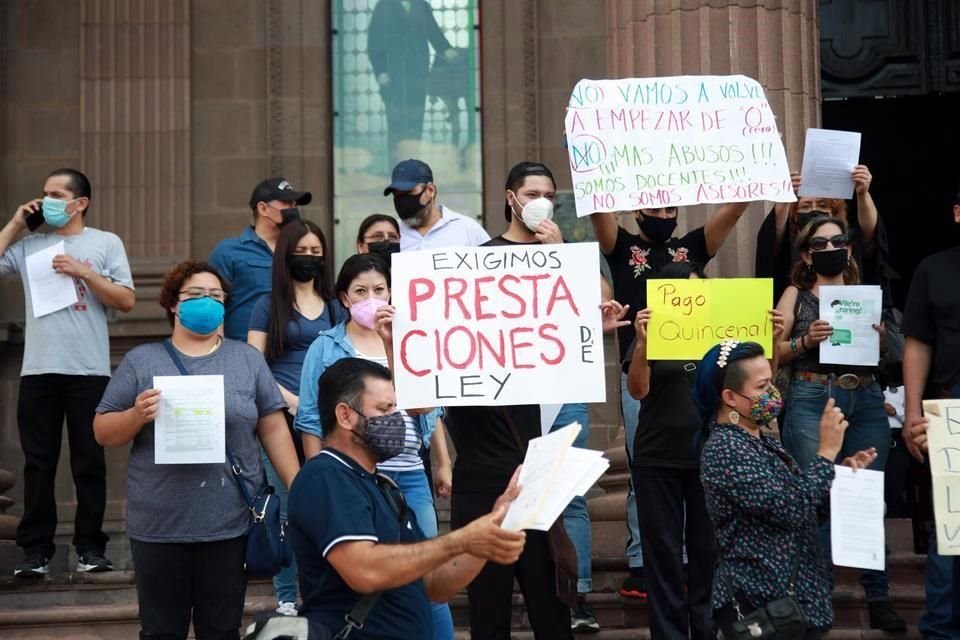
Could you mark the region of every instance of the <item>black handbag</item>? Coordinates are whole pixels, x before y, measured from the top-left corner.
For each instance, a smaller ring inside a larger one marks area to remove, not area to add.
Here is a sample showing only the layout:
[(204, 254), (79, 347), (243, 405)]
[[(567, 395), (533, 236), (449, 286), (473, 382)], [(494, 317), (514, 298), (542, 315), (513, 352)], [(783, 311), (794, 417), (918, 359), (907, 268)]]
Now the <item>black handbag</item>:
[(719, 572), (731, 595), (731, 601), (737, 618), (721, 628), (724, 640), (802, 640), (808, 631), (808, 620), (801, 607), (795, 593), (795, 585), (801, 559), (801, 550), (798, 546), (788, 584), (786, 597), (771, 601), (747, 614), (742, 613), (736, 596), (736, 592), (725, 563), (721, 562)]
[[(232, 472), (249, 511), (249, 526), (247, 534), (245, 561), (244, 569), (249, 577), (273, 577), (283, 568), (288, 567), (292, 560), (292, 552), (286, 540), (286, 522), (281, 521), (280, 512), (280, 501), (273, 487), (267, 484), (264, 493), (252, 498), (244, 484), (242, 468), (227, 447), (226, 452)], [(181, 374), (185, 376), (191, 375), (186, 369), (169, 339), (162, 342)]]

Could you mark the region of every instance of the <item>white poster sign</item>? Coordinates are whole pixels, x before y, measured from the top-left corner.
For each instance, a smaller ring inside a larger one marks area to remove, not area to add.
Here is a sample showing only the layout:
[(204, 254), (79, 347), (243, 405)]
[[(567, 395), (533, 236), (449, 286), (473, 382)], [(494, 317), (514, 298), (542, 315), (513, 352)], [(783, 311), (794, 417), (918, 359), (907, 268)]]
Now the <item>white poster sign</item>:
[(736, 76), (687, 76), (606, 80), (580, 80), (572, 92), (564, 121), (578, 217), (601, 211), (618, 211), (709, 203), (758, 201), (795, 202), (787, 160), (774, 116), (761, 85), (750, 77)]
[(403, 408), (485, 405), (552, 404), (605, 401), (603, 338), (601, 334), (599, 249), (596, 242), (558, 245), (524, 245), (509, 247), (454, 248), (400, 253), (392, 255), (392, 299), (396, 309), (393, 331), (395, 381), (398, 403)]

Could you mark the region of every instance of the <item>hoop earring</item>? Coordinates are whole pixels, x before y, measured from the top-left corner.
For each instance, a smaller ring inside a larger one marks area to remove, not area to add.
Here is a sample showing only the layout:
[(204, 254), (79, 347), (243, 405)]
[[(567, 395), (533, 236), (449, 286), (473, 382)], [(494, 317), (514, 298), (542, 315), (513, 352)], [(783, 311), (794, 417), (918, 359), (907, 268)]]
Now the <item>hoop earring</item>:
[(738, 425), (741, 416), (737, 410), (733, 409), (728, 413), (728, 418), (731, 424)]

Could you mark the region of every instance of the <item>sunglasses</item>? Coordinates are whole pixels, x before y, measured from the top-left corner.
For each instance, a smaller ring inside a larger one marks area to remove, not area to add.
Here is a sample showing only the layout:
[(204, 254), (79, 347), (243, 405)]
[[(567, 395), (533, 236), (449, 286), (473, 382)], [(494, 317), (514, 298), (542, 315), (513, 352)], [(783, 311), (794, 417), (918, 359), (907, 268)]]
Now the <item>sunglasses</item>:
[(808, 248), (812, 251), (822, 251), (826, 249), (829, 243), (835, 249), (841, 249), (846, 248), (849, 242), (849, 237), (845, 234), (839, 234), (830, 238), (820, 237), (814, 237), (809, 240), (807, 244)]

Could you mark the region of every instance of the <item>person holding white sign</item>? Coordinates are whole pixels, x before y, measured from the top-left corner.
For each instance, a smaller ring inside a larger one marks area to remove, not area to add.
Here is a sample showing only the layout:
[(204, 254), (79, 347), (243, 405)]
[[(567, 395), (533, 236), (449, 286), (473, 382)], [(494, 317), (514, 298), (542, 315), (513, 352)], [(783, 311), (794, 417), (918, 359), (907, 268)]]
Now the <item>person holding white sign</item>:
[[(870, 468), (880, 471), (884, 470), (890, 447), (890, 437), (887, 417), (883, 405), (883, 394), (877, 379), (878, 365), (835, 365), (821, 363), (821, 344), (828, 340), (841, 341), (845, 338), (820, 316), (820, 287), (858, 285), (860, 280), (859, 269), (852, 255), (846, 222), (838, 218), (818, 217), (801, 229), (797, 245), (801, 258), (794, 267), (792, 276), (793, 284), (786, 289), (777, 306), (785, 319), (785, 335), (791, 336), (778, 344), (781, 363), (791, 363), (792, 373), (788, 396), (789, 401), (781, 423), (784, 447), (803, 468), (816, 457), (820, 444), (819, 421), (825, 405), (833, 398), (851, 424), (844, 437), (841, 455), (845, 457), (863, 449), (875, 448), (878, 456)], [(889, 598), (889, 581), (886, 571), (861, 569), (861, 578), (870, 611), (871, 627), (892, 631), (905, 629), (905, 623), (894, 610)], [(821, 542), (828, 558), (830, 546), (829, 524), (822, 531)], [(879, 333), (883, 352), (883, 327), (881, 323), (873, 328)]]
[[(0, 275), (20, 274), (26, 301), (25, 335), (17, 411), (20, 444), (24, 455), (24, 512), (17, 531), (17, 542), (25, 557), (15, 570), (14, 576), (45, 575), (55, 550), (54, 537), (57, 526), (55, 482), (65, 417), (77, 503), (72, 541), (78, 554), (77, 571), (109, 571), (113, 565), (104, 555), (108, 538), (102, 527), (106, 503), (106, 468), (103, 449), (95, 442), (91, 427), (96, 406), (110, 378), (108, 312), (129, 312), (135, 304), (134, 284), (123, 242), (117, 235), (85, 225), (92, 198), (91, 184), (83, 172), (65, 168), (50, 173), (43, 186), (43, 196), (21, 205), (0, 232)], [(47, 228), (13, 242), (22, 231), (39, 229), (45, 223)]]
[[(712, 600), (715, 621), (726, 637), (736, 637), (729, 629), (735, 621), (772, 602), (792, 595), (808, 622), (804, 640), (818, 640), (833, 621), (833, 609), (824, 557), (817, 539), (819, 521), (826, 516), (829, 493), (848, 422), (832, 398), (825, 404), (818, 421), (819, 442), (816, 455), (807, 465), (797, 463), (775, 436), (765, 433), (780, 411), (783, 402), (773, 382), (774, 373), (759, 343), (726, 341), (710, 349), (698, 366), (694, 395), (706, 436), (701, 455), (701, 475), (708, 511), (714, 526), (720, 561), (716, 570)], [(843, 459), (842, 465), (861, 469), (873, 461), (877, 453), (869, 448)]]
[[(250, 496), (261, 496), (267, 487), (259, 449), (262, 445), (282, 484), (288, 487), (299, 470), (297, 455), (283, 413), (287, 409), (271, 371), (259, 352), (245, 343), (221, 337), (230, 284), (210, 264), (188, 260), (170, 269), (161, 285), (160, 302), (173, 328), (168, 343), (143, 344), (129, 351), (119, 365), (98, 406), (93, 428), (97, 441), (104, 446), (121, 447), (132, 443), (128, 463), (126, 522), (135, 572), (142, 637), (187, 638), (192, 615), (196, 638), (235, 638), (242, 619), (247, 578), (244, 572), (247, 536), (252, 516), (238, 483), (243, 481)], [(155, 386), (155, 378), (182, 375), (174, 354), (189, 375), (222, 380), (222, 398), (211, 398), (203, 385), (192, 393), (181, 385), (176, 394), (180, 406), (193, 405), (202, 409), (222, 408), (225, 450), (219, 451), (224, 463), (157, 464), (156, 450), (168, 447), (170, 441), (160, 442), (155, 423), (163, 394)]]
[[(640, 406), (630, 395), (626, 385), (631, 349), (635, 335), (633, 321), (636, 312), (647, 307), (646, 279), (654, 278), (661, 267), (674, 262), (693, 262), (704, 268), (720, 249), (744, 213), (749, 203), (727, 203), (709, 217), (705, 225), (694, 229), (679, 237), (675, 236), (679, 215), (678, 207), (641, 208), (625, 214), (634, 217), (639, 227), (638, 233), (631, 233), (618, 224), (617, 215), (609, 212), (598, 212), (589, 216), (600, 248), (611, 270), (615, 299), (631, 309), (626, 319), (630, 322), (617, 330), (620, 361), (622, 365), (621, 384), (621, 412), (624, 423), (628, 461), (633, 459), (633, 445)], [(626, 597), (646, 598), (646, 588), (643, 578), (643, 559), (635, 500), (635, 488), (631, 479), (627, 499), (627, 519), (629, 535), (626, 552), (631, 575), (626, 579), (619, 593)]]
[[(321, 332), (307, 351), (300, 380), (300, 402), (294, 425), (302, 434), (305, 457), (309, 460), (319, 454), (323, 447), (324, 424), (319, 408), (322, 400), (318, 395), (318, 381), (323, 373), (338, 360), (351, 357), (363, 358), (389, 367), (388, 351), (376, 326), (376, 312), (390, 303), (391, 271), (380, 254), (369, 253), (352, 256), (345, 261), (336, 281), (334, 294), (350, 316), (331, 329)], [(403, 447), (397, 454), (378, 463), (378, 471), (389, 476), (398, 485), (411, 509), (415, 512), (423, 533), (430, 538), (438, 536), (438, 521), (430, 486), (419, 451), (424, 436), (437, 421), (439, 410), (433, 409), (425, 411), (401, 411), (404, 420)], [(452, 640), (454, 631), (451, 613), (447, 603), (433, 603), (432, 610), (435, 640)]]
[[(960, 245), (925, 258), (916, 269), (910, 287), (902, 326), (906, 340), (903, 363), (905, 390), (905, 441), (914, 457), (923, 462), (927, 444), (927, 419), (922, 413), (923, 398), (960, 398), (960, 286)], [(960, 637), (960, 608), (956, 604), (960, 591), (960, 562), (957, 558), (938, 554), (937, 534), (931, 531), (925, 576), (925, 610), (917, 626), (924, 637), (949, 638)], [(960, 226), (960, 187), (953, 197), (952, 215), (954, 222)]]
[[(845, 221), (850, 229), (849, 235), (853, 258), (857, 263), (864, 283), (879, 284), (889, 291), (889, 284), (884, 275), (888, 253), (885, 228), (869, 191), (873, 177), (868, 167), (861, 164), (854, 167), (850, 175), (856, 197), (856, 225), (851, 219), (844, 199), (809, 196), (799, 196), (794, 203), (776, 203), (764, 220), (757, 233), (757, 246), (755, 260), (755, 277), (772, 277), (774, 281), (774, 296), (777, 300), (790, 283), (790, 273), (799, 256), (795, 246), (798, 234), (810, 221), (819, 216), (836, 217)], [(794, 171), (791, 175), (794, 192), (798, 191), (802, 183), (802, 175)]]

